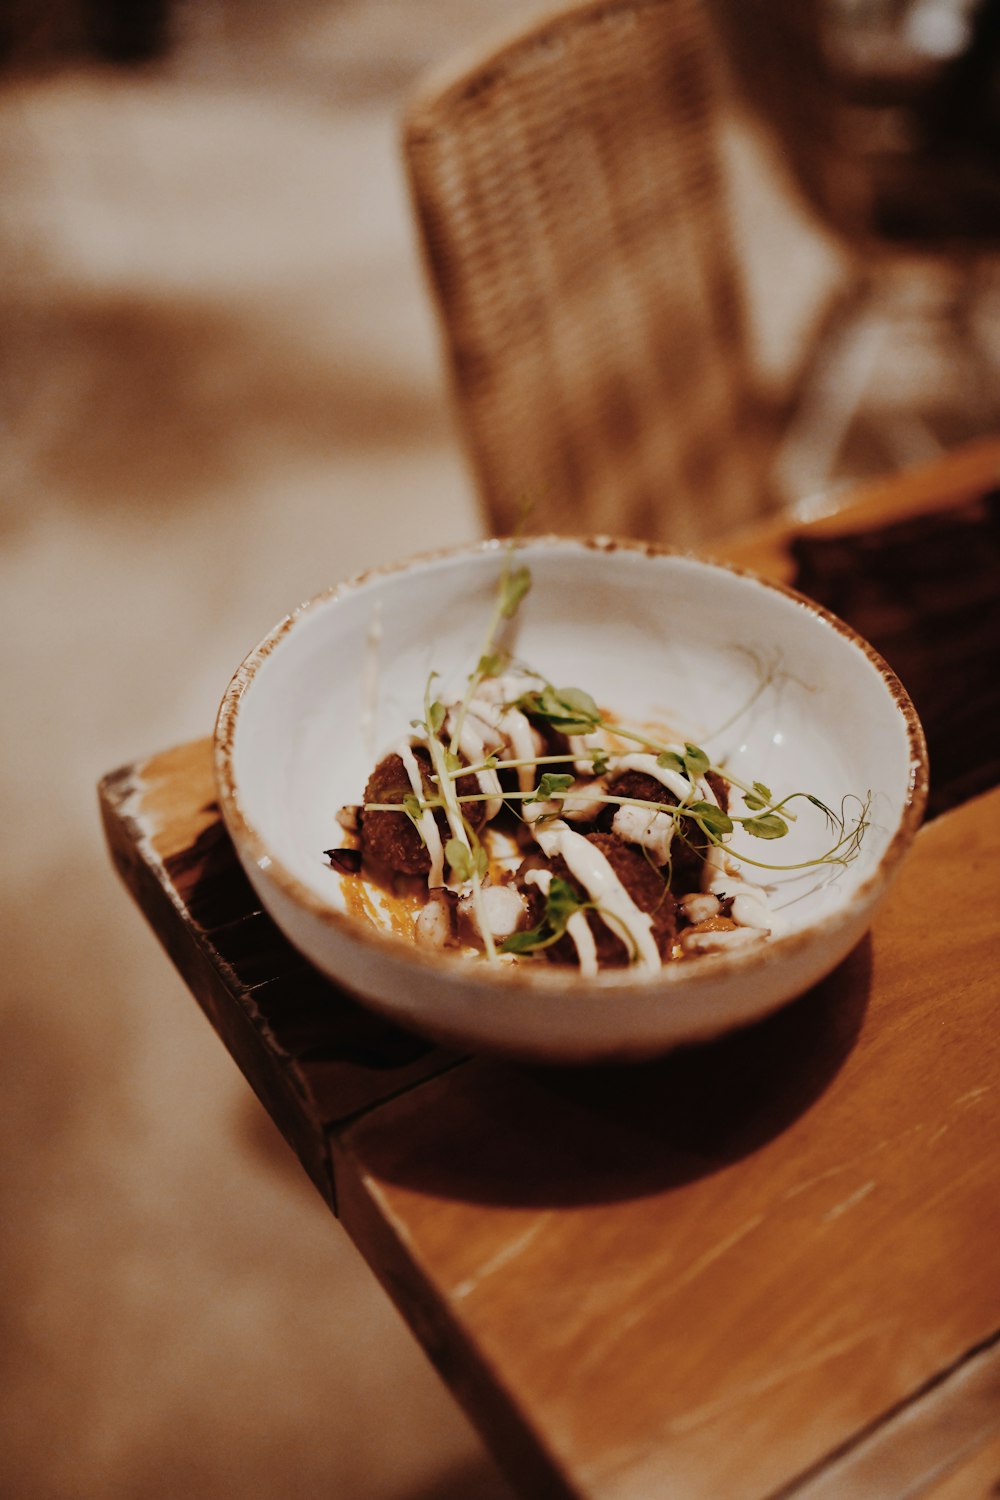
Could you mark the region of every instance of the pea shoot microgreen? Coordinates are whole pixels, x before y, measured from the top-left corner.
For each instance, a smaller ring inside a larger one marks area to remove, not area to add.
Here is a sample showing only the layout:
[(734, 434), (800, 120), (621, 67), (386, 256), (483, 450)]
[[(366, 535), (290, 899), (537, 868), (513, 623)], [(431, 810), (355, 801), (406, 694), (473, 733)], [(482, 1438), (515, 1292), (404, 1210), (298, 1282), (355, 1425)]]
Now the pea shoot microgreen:
[(528, 794), (525, 800), (529, 802), (546, 801), (565, 795), (575, 783), (575, 777), (571, 774), (545, 773), (532, 793)]
[(481, 879), (486, 876), (488, 868), (488, 860), (485, 849), (478, 842), (474, 849), (454, 837), (447, 841), (444, 852), (455, 881), (461, 883), (470, 883), (476, 875)]
[(571, 918), (575, 913), (597, 908), (596, 904), (580, 896), (574, 887), (564, 879), (554, 876), (550, 882), (547, 894), (545, 911), (540, 922), (532, 929), (513, 933), (505, 939), (500, 948), (501, 953), (522, 954), (541, 951), (555, 944), (564, 934)]
[(508, 564), (502, 576), (499, 598), (499, 612), (503, 619), (511, 619), (516, 613), (523, 598), (531, 588), (531, 573), (526, 565), (513, 570), (509, 569), (509, 553)]
[(513, 542), (506, 551), (495, 602), (475, 669), (469, 675), (464, 695), (453, 715), (449, 749), (452, 754), (457, 754), (469, 705), (478, 687), (484, 680), (502, 675), (510, 661), (509, 653), (496, 645), (496, 638), (504, 622), (513, 619), (532, 582), (528, 566), (512, 567)]
[[(574, 686), (558, 687), (532, 671), (519, 666), (521, 678), (538, 684), (503, 706), (521, 711), (533, 724), (571, 738), (603, 733), (640, 746), (655, 758), (656, 766), (684, 778), (689, 789), (672, 804), (615, 794), (615, 780), (589, 782), (586, 798), (601, 805), (635, 807), (672, 819), (675, 833), (687, 844), (697, 837), (711, 845), (722, 845), (737, 829), (762, 842), (784, 838), (797, 815), (791, 805), (803, 799), (824, 814), (833, 842), (817, 857), (789, 864), (770, 863), (731, 849), (735, 859), (765, 870), (790, 871), (826, 864), (847, 865), (856, 857), (869, 822), (872, 797), (844, 799), (838, 814), (811, 792), (795, 791), (779, 799), (763, 781), (744, 782), (695, 743), (666, 744), (647, 729), (620, 722), (603, 712), (589, 692)], [(511, 654), (496, 642), (504, 623), (513, 619), (533, 583), (527, 566), (513, 566), (514, 543), (506, 553), (494, 605), (476, 665), (468, 677), (464, 694), (458, 705), (446, 705), (434, 692), (437, 673), (431, 673), (425, 686), (423, 718), (410, 721), (431, 759), (429, 782), (435, 789), (423, 797), (408, 789), (387, 802), (365, 804), (366, 810), (403, 812), (426, 845), (426, 814), (443, 815), (450, 833), (443, 850), (453, 884), (470, 886), (487, 957), (493, 959), (498, 951), (483, 910), (482, 883), (488, 878), (489, 856), (464, 811), (468, 804), (493, 800), (495, 791), (459, 791), (460, 779), (502, 769), (534, 768), (538, 779), (531, 790), (503, 790), (503, 801), (512, 811), (535, 804), (533, 818), (554, 816), (536, 805), (563, 802), (578, 786), (575, 768), (585, 766), (595, 780), (613, 772), (615, 752), (604, 744), (515, 760), (487, 754), (473, 764), (463, 764), (460, 748), (465, 720), (478, 688), (487, 679), (501, 677), (511, 666)], [(598, 908), (565, 880), (553, 876), (547, 890), (544, 916), (534, 929), (510, 934), (498, 948), (504, 955), (536, 952), (557, 943), (575, 913)], [(745, 812), (725, 811), (708, 794), (709, 777), (720, 777), (742, 795)], [(539, 767), (552, 765), (561, 769), (539, 772)], [(857, 807), (849, 819), (849, 804)]]
[(683, 748), (683, 752), (671, 749), (662, 750), (657, 757), (657, 764), (662, 767), (677, 770), (693, 783), (705, 776), (712, 767), (709, 756), (700, 747), (687, 742)]
[(463, 814), (455, 780), (449, 774), (450, 767), (457, 759), (454, 748), (446, 749), (439, 735), (445, 719), (445, 710), (439, 701), (432, 701), (431, 694), (437, 674), (432, 672), (427, 679), (424, 702), (427, 749), (430, 755), (441, 802), (451, 834), (445, 849), (445, 856), (458, 883), (470, 883), (477, 923), (482, 934), (486, 956), (492, 962), (496, 957), (496, 947), (485, 912), (482, 894), (482, 879), (486, 872), (485, 854)]
[(415, 829), (422, 845), (426, 847), (426, 841), (421, 823), (424, 809), (426, 805), (412, 792), (407, 792), (402, 796), (401, 804), (406, 815)]
[(533, 691), (523, 695), (517, 700), (515, 706), (528, 716), (542, 720), (558, 732), (568, 735), (585, 734), (602, 726), (602, 716), (593, 698), (582, 690), (573, 687), (557, 688), (547, 682), (541, 691)]
[(763, 783), (755, 781), (752, 785), (752, 789), (744, 793), (744, 802), (747, 808), (753, 811), (766, 808), (773, 800), (773, 793)]

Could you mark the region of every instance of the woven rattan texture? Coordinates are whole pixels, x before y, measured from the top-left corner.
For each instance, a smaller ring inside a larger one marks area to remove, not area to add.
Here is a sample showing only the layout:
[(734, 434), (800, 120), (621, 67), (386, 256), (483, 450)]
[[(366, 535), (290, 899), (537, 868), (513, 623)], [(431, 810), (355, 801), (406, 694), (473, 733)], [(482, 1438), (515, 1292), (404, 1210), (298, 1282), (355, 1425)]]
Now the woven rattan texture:
[(424, 90), (409, 109), (404, 140), (416, 211), (450, 360), (457, 406), (492, 528), (509, 531), (526, 501), (532, 504), (528, 530), (606, 531), (687, 544), (758, 512), (760, 496), (747, 411), (749, 387), (742, 306), (728, 230), (718, 149), (715, 51), (701, 0), (623, 0), (570, 7), (473, 64), (460, 77)]

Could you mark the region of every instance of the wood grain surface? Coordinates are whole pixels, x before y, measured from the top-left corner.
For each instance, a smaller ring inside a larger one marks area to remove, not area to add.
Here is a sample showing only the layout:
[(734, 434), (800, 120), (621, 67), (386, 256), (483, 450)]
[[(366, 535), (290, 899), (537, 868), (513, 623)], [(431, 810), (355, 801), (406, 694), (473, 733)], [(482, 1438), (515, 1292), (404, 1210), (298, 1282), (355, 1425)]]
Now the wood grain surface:
[(1000, 1434), (985, 1444), (977, 1447), (960, 1461), (956, 1467), (941, 1477), (925, 1493), (921, 1500), (995, 1500), (1000, 1493)]
[[(1000, 1418), (1000, 1088), (1000, 787), (944, 813), (922, 830), (870, 935), (826, 982), (775, 1017), (718, 1043), (633, 1069), (551, 1070), (454, 1057), (381, 1021), (312, 971), (260, 911), (218, 818), (207, 739), (109, 775), (99, 790), (110, 851), (127, 885), (256, 1092), (526, 1496), (603, 1500), (900, 1500), (983, 1500), (992, 1493)], [(775, 525), (718, 547), (717, 554), (785, 580), (794, 576), (792, 535), (839, 538), (974, 501), (997, 482), (1000, 440), (858, 493), (835, 517)]]
[[(546, 1073), (477, 1060), (384, 1106), (350, 1128), (339, 1141), (338, 1177), (344, 1222), (378, 1268), (389, 1253), (379, 1225), (390, 1224), (394, 1245), (387, 1279), (404, 1306), (445, 1308), (457, 1334), (448, 1351), (449, 1379), (461, 1389), (455, 1349), (473, 1350), (566, 1478), (565, 1494), (615, 1500), (767, 1497), (791, 1483), (1000, 1329), (1000, 1157), (997, 911), (1000, 900), (1000, 793), (993, 793), (925, 828), (871, 936), (828, 982), (778, 1016), (738, 1037), (631, 1072)], [(465, 1397), (475, 1403), (483, 1374), (474, 1368)]]

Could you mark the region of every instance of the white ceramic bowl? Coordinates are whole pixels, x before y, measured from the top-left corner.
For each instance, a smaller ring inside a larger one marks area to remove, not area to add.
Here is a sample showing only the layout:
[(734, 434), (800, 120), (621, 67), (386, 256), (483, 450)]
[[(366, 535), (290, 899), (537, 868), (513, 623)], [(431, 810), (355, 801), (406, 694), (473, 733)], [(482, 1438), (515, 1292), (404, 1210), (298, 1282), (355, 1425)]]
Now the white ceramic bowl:
[[(777, 927), (770, 939), (741, 951), (670, 963), (652, 977), (609, 968), (590, 981), (573, 969), (541, 962), (497, 965), (455, 952), (428, 952), (347, 912), (339, 877), (322, 852), (340, 842), (337, 809), (359, 801), (374, 762), (422, 711), (424, 684), (431, 670), (442, 674), (437, 695), (460, 694), (479, 653), (504, 559), (504, 544), (496, 541), (436, 554), (362, 575), (305, 604), (278, 625), (241, 665), (222, 700), (215, 735), (216, 778), (223, 816), (248, 877), (280, 929), (320, 970), (399, 1023), (455, 1046), (554, 1060), (644, 1057), (745, 1024), (801, 994), (836, 966), (861, 938), (920, 822), (926, 798), (926, 744), (912, 704), (884, 662), (858, 635), (813, 602), (752, 575), (642, 544), (597, 539), (542, 539), (519, 543), (517, 563), (528, 563), (534, 581), (513, 625), (516, 653), (557, 684), (582, 687), (623, 720), (667, 720), (747, 781), (764, 781), (775, 793), (807, 790), (838, 811), (844, 797), (871, 798), (869, 826), (851, 865), (750, 873), (768, 886)], [(788, 863), (814, 858), (829, 843), (822, 814), (805, 802), (787, 839), (736, 843), (757, 857)]]

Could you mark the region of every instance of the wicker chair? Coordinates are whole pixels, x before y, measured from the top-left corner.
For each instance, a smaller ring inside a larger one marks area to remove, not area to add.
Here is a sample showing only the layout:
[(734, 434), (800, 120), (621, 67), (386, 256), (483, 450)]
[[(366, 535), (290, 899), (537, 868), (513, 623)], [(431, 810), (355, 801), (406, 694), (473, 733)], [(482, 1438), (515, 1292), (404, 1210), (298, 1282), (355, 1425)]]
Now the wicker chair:
[(536, 22), (493, 49), (426, 82), (405, 114), (404, 149), (427, 266), (441, 321), (459, 417), (491, 529), (510, 532), (529, 505), (527, 530), (613, 532), (685, 545), (761, 512), (762, 445), (756, 420), (739, 285), (729, 234), (716, 136), (716, 53), (701, 0), (586, 0)]

